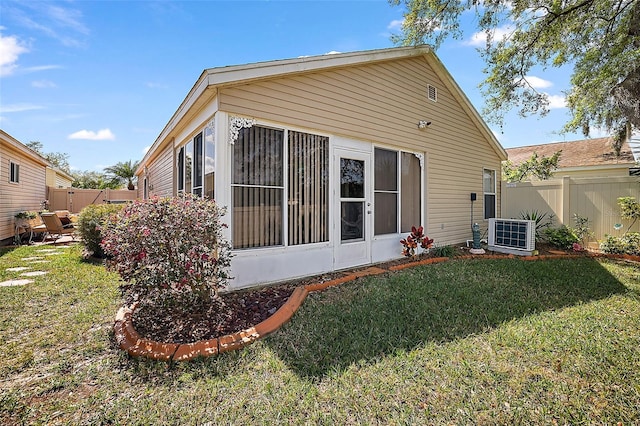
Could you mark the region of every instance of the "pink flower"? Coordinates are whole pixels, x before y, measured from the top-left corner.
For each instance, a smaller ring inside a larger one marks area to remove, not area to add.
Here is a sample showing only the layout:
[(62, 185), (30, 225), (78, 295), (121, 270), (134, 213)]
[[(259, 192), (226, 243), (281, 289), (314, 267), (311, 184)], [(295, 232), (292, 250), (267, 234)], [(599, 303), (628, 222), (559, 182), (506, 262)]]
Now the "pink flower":
[(573, 243), (573, 250), (577, 252), (583, 251), (585, 249), (578, 243)]

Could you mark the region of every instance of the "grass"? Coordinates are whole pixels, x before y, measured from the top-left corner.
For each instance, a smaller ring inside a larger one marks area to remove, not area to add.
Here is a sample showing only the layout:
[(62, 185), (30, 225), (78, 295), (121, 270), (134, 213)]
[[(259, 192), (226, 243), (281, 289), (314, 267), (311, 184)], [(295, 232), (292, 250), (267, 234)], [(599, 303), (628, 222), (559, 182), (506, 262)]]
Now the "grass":
[[(194, 362), (174, 365), (130, 358), (114, 347), (111, 325), (119, 303), (118, 278), (99, 265), (81, 262), (77, 246), (41, 265), (50, 274), (35, 278), (35, 283), (22, 287), (0, 288), (0, 424), (376, 424), (607, 424), (640, 422), (640, 330), (640, 272), (636, 264), (586, 258), (529, 262), (517, 260), (456, 260), (363, 279), (311, 295), (285, 327), (244, 350)], [(4, 269), (25, 264), (22, 258), (34, 255), (38, 248), (24, 247), (0, 253), (0, 282), (18, 275)]]

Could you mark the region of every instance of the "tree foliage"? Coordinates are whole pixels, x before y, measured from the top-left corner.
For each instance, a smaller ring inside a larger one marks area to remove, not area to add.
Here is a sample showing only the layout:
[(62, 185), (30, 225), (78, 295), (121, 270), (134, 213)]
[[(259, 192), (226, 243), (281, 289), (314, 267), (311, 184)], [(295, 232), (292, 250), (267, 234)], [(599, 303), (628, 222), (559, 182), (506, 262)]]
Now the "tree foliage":
[[(527, 77), (535, 67), (573, 67), (570, 90), (566, 93), (566, 102), (573, 116), (562, 129), (567, 132), (581, 130), (587, 136), (591, 127), (610, 130), (619, 146), (633, 128), (640, 128), (640, 0), (527, 0), (523, 1), (491, 0), (480, 2), (476, 0), (389, 0), (394, 5), (404, 4), (406, 10), (402, 34), (393, 38), (395, 42), (407, 45), (430, 43), (436, 48), (448, 37), (461, 38), (460, 20), (464, 12), (475, 12), (478, 29), (486, 34), (486, 45), (482, 51), (487, 79), (480, 85), (487, 100), (483, 111), (488, 120), (501, 125), (504, 112), (515, 107), (521, 116), (536, 114), (545, 115), (549, 110), (549, 97), (535, 88)], [(496, 36), (500, 32), (507, 32), (504, 38)]]
[(72, 187), (84, 189), (116, 189), (120, 187), (120, 182), (110, 179), (103, 173), (92, 171), (79, 171), (72, 173), (74, 180), (72, 184)]
[(66, 153), (54, 152), (49, 153), (44, 151), (43, 144), (38, 141), (31, 141), (25, 145), (35, 151), (41, 156), (51, 163), (55, 167), (67, 173), (70, 173), (70, 166), (68, 160), (70, 155)]
[(534, 177), (540, 180), (546, 180), (553, 176), (553, 172), (557, 167), (562, 150), (559, 150), (550, 157), (543, 156), (538, 158), (538, 154), (535, 151), (530, 158), (518, 165), (514, 165), (512, 161), (508, 160), (504, 162), (502, 166), (503, 178), (508, 182), (519, 182)]
[(125, 162), (119, 162), (112, 166), (108, 167), (104, 169), (105, 172), (111, 175), (112, 180), (124, 185), (125, 183), (130, 191), (135, 189), (134, 181), (135, 183), (135, 172), (139, 165), (139, 161), (132, 162), (132, 160)]

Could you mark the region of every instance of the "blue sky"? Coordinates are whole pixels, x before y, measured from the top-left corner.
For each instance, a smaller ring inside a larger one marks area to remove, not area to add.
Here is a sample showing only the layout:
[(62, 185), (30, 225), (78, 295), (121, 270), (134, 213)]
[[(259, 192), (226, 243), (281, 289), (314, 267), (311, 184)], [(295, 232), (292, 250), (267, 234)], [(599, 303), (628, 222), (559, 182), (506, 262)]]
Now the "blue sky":
[[(99, 170), (121, 161), (139, 160), (161, 131), (205, 68), (322, 54), (393, 47), (390, 35), (398, 32), (404, 9), (392, 6), (385, 0), (338, 1), (47, 1), (0, 0), (0, 128), (22, 142), (41, 141), (45, 152), (68, 152), (72, 170)], [(567, 70), (548, 69), (531, 75), (530, 80), (551, 96), (553, 109), (547, 117), (522, 119), (513, 114), (508, 115), (503, 129), (489, 125), (505, 148), (583, 138), (580, 134), (558, 135), (569, 116), (561, 94), (570, 84)], [(464, 40), (449, 40), (436, 53), (477, 109), (481, 112), (483, 101), (478, 86), (483, 79), (483, 64), (476, 49), (484, 42), (469, 24)]]

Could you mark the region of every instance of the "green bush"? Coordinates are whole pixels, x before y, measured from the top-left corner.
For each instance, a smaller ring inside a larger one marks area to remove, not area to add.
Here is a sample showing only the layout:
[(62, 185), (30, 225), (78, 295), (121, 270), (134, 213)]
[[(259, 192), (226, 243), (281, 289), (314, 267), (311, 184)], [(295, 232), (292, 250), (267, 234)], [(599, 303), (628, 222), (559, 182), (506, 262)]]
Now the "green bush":
[(447, 257), (452, 258), (456, 256), (457, 255), (457, 251), (455, 247), (451, 246), (444, 245), (442, 246), (437, 246), (430, 249), (430, 253), (435, 257)]
[(612, 254), (621, 254), (640, 255), (640, 233), (627, 233), (620, 237), (608, 235), (605, 236), (605, 240), (601, 242), (600, 249), (603, 253)]
[(221, 220), (226, 211), (212, 200), (186, 194), (179, 197), (139, 200), (126, 206), (116, 218), (107, 222), (103, 235), (102, 247), (111, 258), (108, 264), (118, 272), (127, 285), (124, 289), (127, 296), (138, 297), (150, 306), (181, 306), (185, 309), (195, 311), (212, 300), (228, 283), (231, 255), (231, 246), (221, 232), (226, 226)]
[(104, 258), (105, 254), (101, 246), (102, 236), (102, 228), (107, 220), (111, 215), (116, 214), (122, 209), (123, 205), (113, 204), (102, 204), (98, 205), (89, 205), (83, 208), (79, 215), (78, 222), (79, 232), (85, 247), (85, 257), (91, 257)]
[(580, 240), (573, 230), (569, 228), (565, 225), (560, 226), (562, 227), (556, 228), (549, 228), (544, 231), (545, 240), (550, 244), (555, 247), (564, 250), (573, 250), (573, 244), (580, 242)]

